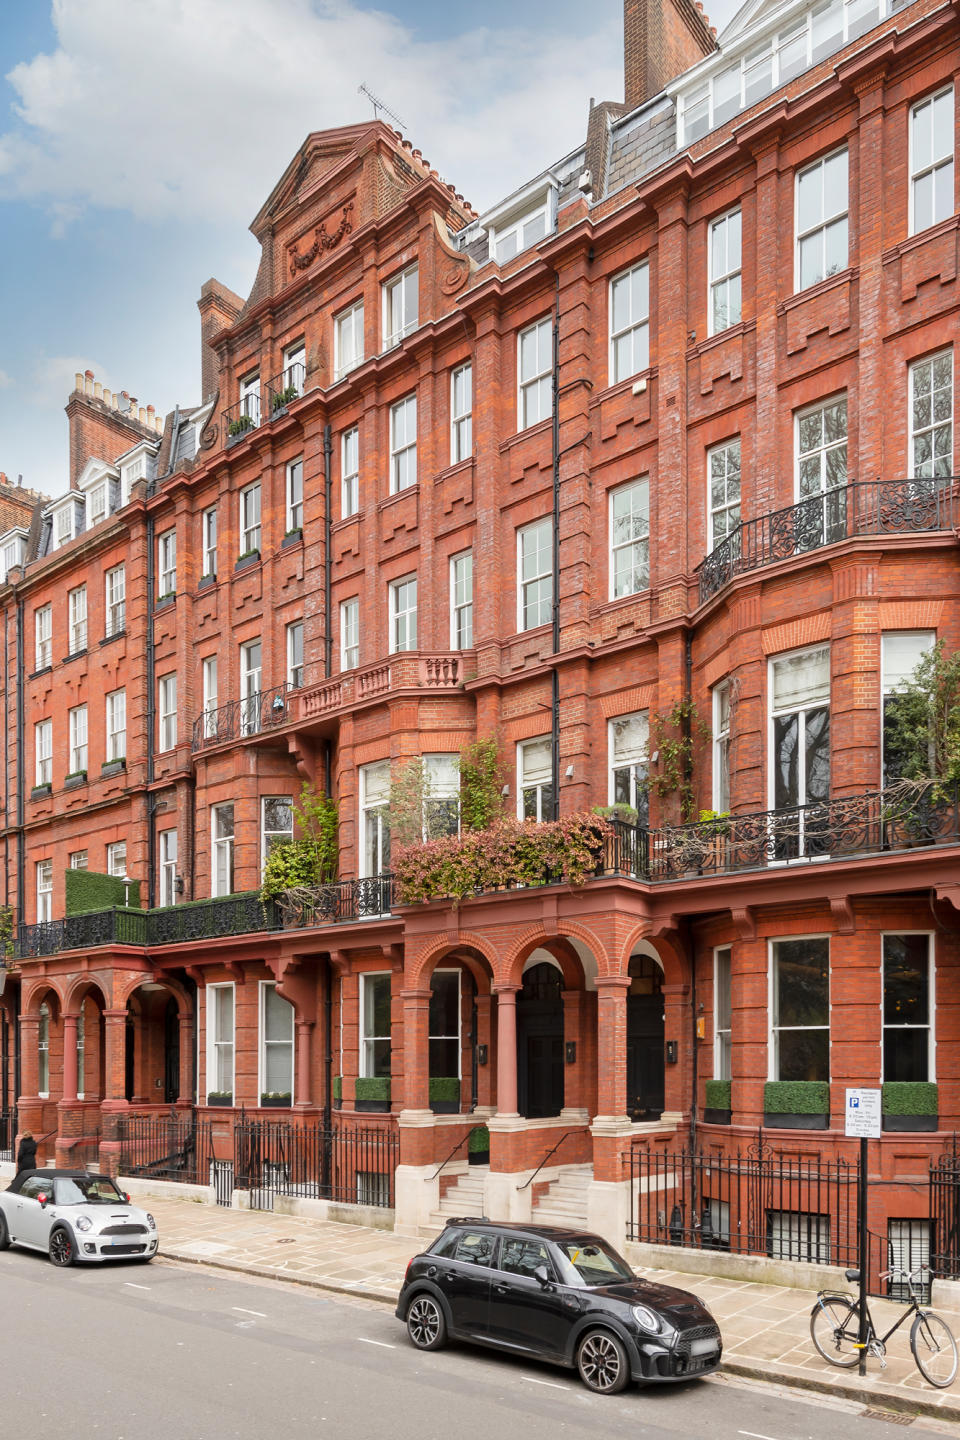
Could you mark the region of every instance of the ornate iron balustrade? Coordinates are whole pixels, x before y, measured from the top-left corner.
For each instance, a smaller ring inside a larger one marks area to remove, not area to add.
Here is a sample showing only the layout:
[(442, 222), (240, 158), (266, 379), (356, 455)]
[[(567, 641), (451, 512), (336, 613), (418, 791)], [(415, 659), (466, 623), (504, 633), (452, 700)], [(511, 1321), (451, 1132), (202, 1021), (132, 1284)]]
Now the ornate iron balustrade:
[(192, 749), (196, 751), (211, 746), (257, 735), (289, 720), (287, 696), (289, 686), (285, 683), (230, 702), (216, 709), (202, 712), (193, 724)]
[(390, 914), (393, 895), (393, 876), (389, 873), (371, 877), (341, 880), (320, 886), (303, 886), (289, 892), (279, 905), (285, 928), (304, 928), (339, 922), (380, 918)]
[(226, 447), (236, 443), (247, 434), (258, 427), (261, 422), (261, 403), (259, 393), (253, 391), (244, 396), (238, 403), (222, 411), (223, 436)]
[(305, 388), (306, 368), (304, 362), (296, 362), (287, 366), (277, 375), (265, 382), (264, 387), (266, 398), (264, 419), (268, 420), (279, 416), (285, 412), (287, 405), (302, 396)]
[(114, 907), (106, 910), (75, 915), (30, 925), (19, 925), (16, 948), (18, 957), (27, 958), (56, 954), (63, 950), (82, 949), (111, 944), (141, 946), (145, 945), (145, 928), (146, 912), (130, 908)]
[(923, 533), (952, 530), (960, 517), (960, 485), (957, 477), (929, 477), (886, 481), (856, 482), (801, 500), (798, 504), (742, 522), (697, 567), (700, 603), (707, 601), (737, 576), (850, 538), (873, 535)]
[(258, 891), (253, 891), (144, 912), (146, 921), (145, 942), (148, 947), (195, 940), (271, 931), (280, 928), (280, 916), (272, 902), (262, 902)]

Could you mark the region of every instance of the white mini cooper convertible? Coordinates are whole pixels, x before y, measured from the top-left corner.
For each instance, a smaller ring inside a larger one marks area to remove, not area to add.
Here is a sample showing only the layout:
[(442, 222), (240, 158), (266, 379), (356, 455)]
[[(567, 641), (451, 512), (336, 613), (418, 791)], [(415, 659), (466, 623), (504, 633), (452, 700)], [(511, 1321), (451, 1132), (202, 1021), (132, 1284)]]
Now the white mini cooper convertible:
[(153, 1216), (132, 1204), (110, 1177), (81, 1171), (47, 1169), (19, 1172), (7, 1190), (0, 1192), (0, 1252), (13, 1244), (47, 1253), (54, 1266), (65, 1267), (78, 1262), (99, 1262), (117, 1258), (152, 1259), (158, 1248), (158, 1230)]

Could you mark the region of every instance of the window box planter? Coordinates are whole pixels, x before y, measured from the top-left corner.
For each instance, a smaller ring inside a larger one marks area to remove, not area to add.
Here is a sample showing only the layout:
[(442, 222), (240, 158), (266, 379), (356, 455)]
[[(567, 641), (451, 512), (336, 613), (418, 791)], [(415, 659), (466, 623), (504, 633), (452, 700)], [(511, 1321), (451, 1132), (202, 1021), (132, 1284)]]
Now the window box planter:
[(233, 1092), (208, 1092), (207, 1097), (207, 1105), (211, 1106), (228, 1107), (233, 1105)]
[(155, 603), (155, 610), (159, 610), (173, 604), (176, 598), (176, 592), (169, 592), (160, 596)]
[(64, 782), (64, 788), (69, 789), (78, 787), (87, 783), (87, 770), (81, 770), (76, 772), (71, 772), (66, 775)]
[(931, 1132), (939, 1129), (938, 1101), (938, 1086), (933, 1082), (885, 1082), (882, 1087), (882, 1127), (884, 1131), (896, 1132), (919, 1131)]
[(355, 1082), (355, 1110), (359, 1112), (378, 1113), (390, 1112), (391, 1079), (386, 1077), (358, 1077)]
[(429, 1081), (429, 1100), (431, 1112), (439, 1114), (452, 1114), (459, 1113), (460, 1105), (460, 1081), (455, 1077), (432, 1077)]
[(468, 1141), (468, 1165), (484, 1165), (489, 1163), (489, 1129), (484, 1125), (473, 1129), (470, 1133)]
[(104, 762), (101, 767), (101, 776), (105, 778), (117, 775), (125, 771), (126, 765), (125, 757), (120, 757), (111, 761)]
[(829, 1128), (830, 1122), (829, 1105), (829, 1086), (827, 1082), (797, 1081), (775, 1081), (766, 1083), (764, 1093), (764, 1126), (770, 1128), (785, 1128), (811, 1130)]
[(64, 656), (61, 663), (65, 664), (75, 659), (77, 659), (87, 655), (88, 651), (87, 647), (86, 646), (71, 652)]
[(280, 414), (285, 412), (287, 405), (297, 399), (299, 394), (297, 387), (293, 385), (287, 387), (283, 390), (274, 394), (272, 405), (272, 410), (274, 419)]
[(283, 539), (281, 548), (289, 548), (297, 545), (302, 542), (302, 529), (298, 528), (286, 532)]
[(260, 1108), (290, 1108), (292, 1104), (292, 1095), (288, 1092), (267, 1092), (260, 1095)]
[(44, 784), (32, 787), (30, 797), (33, 801), (48, 797), (51, 793), (52, 787), (49, 782)]
[(713, 1124), (729, 1124), (731, 1120), (731, 1082), (727, 1080), (707, 1080), (705, 1087), (705, 1094), (704, 1123)]
[(235, 565), (235, 571), (240, 571), (260, 563), (260, 550), (252, 550), (243, 553), (238, 558)]
[(107, 645), (120, 638), (126, 635), (126, 627), (116, 630), (104, 636), (99, 642), (100, 647)]
[(337, 1076), (333, 1078), (332, 1094), (333, 1106), (335, 1110), (342, 1110), (342, 1076)]
[(198, 584), (198, 591), (202, 591), (214, 586), (216, 582), (216, 576), (212, 574), (207, 574), (200, 577)]
[(52, 672), (52, 665), (47, 665), (31, 673), (28, 677), (31, 680)]

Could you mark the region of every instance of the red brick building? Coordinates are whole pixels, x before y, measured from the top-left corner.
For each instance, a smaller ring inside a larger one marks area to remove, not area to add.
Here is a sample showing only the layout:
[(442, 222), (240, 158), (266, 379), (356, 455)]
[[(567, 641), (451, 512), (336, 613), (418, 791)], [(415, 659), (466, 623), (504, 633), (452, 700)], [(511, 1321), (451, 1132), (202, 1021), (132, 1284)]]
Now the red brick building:
[[(253, 222), (263, 261), (246, 302), (212, 280), (201, 291), (204, 396), (165, 421), (99, 400), (81, 376), (71, 402), (71, 490), (45, 508), (22, 566), (3, 589), (7, 686), (6, 877), (19, 935), (2, 1002), (20, 1049), (4, 1070), (5, 1099), (56, 1154), (120, 1163), (133, 1116), (200, 1110), (222, 1160), (239, 1107), (399, 1136), (397, 1224), (429, 1225), (442, 1190), (466, 1171), (466, 1135), (483, 1120), (491, 1136), (482, 1200), (491, 1215), (551, 1214), (546, 1184), (576, 1166), (585, 1221), (622, 1235), (630, 1151), (695, 1141), (719, 1152), (745, 1144), (761, 1123), (796, 1154), (840, 1154), (847, 1085), (933, 1084), (940, 1133), (959, 1122), (957, 807), (897, 808), (883, 751), (884, 700), (936, 640), (959, 646), (954, 372), (958, 228), (955, 181), (957, 12), (952, 3), (745, 6), (718, 42), (688, 0), (626, 0), (626, 103), (593, 106), (585, 143), (478, 217), (410, 144), (379, 122), (309, 135)], [(417, 757), (455, 817), (459, 751), (488, 735), (500, 739), (508, 810), (538, 822), (620, 802), (639, 813), (607, 836), (599, 873), (582, 885), (538, 884), (409, 906), (390, 899), (390, 774)], [(292, 830), (291, 806), (304, 781), (339, 803), (340, 881), (284, 927), (256, 899), (265, 853)], [(883, 1174), (922, 1173), (944, 1142), (936, 1133), (886, 1136), (876, 1153)], [(889, 1192), (877, 1224), (919, 1215), (915, 1189)], [(356, 1163), (356, 1199), (382, 1198), (377, 1166)], [(692, 774), (669, 761), (688, 737)]]

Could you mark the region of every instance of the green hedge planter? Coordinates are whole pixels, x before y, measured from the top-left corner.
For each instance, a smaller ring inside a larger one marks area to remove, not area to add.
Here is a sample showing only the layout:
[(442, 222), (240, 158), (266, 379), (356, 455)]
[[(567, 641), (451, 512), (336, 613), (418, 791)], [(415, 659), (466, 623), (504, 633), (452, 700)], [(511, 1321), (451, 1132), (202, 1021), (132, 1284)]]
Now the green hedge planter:
[(273, 1092), (271, 1093), (262, 1093), (260, 1097), (260, 1108), (290, 1108), (292, 1104), (292, 1095), (288, 1092)]
[(355, 1110), (359, 1112), (380, 1113), (389, 1112), (390, 1108), (391, 1082), (389, 1077), (358, 1077), (355, 1082)]
[(470, 1133), (468, 1140), (468, 1165), (484, 1165), (489, 1163), (489, 1150), (490, 1138), (488, 1129), (485, 1125), (474, 1128)]
[(333, 1108), (337, 1110), (342, 1109), (342, 1076), (337, 1076), (333, 1078), (332, 1087), (332, 1092)]
[(766, 1083), (764, 1091), (764, 1125), (773, 1128), (810, 1129), (829, 1129), (830, 1113), (829, 1085), (825, 1082), (780, 1081)]
[(882, 1087), (882, 1128), (891, 1132), (922, 1131), (930, 1132), (939, 1129), (938, 1103), (938, 1086), (931, 1082), (885, 1082)]
[(207, 1105), (211, 1106), (228, 1107), (233, 1105), (233, 1096), (232, 1092), (208, 1092), (207, 1097)]
[(140, 905), (140, 883), (136, 879), (125, 883), (118, 877), (111, 876), (91, 870), (78, 870), (68, 869), (65, 873), (65, 912), (67, 916), (124, 907), (129, 900), (129, 908), (138, 910)]
[(431, 1077), (429, 1081), (429, 1098), (430, 1108), (434, 1113), (441, 1114), (459, 1113), (460, 1103), (460, 1081), (455, 1077)]
[(704, 1122), (710, 1124), (729, 1124), (731, 1120), (731, 1082), (727, 1080), (707, 1080), (705, 1087), (705, 1097)]

